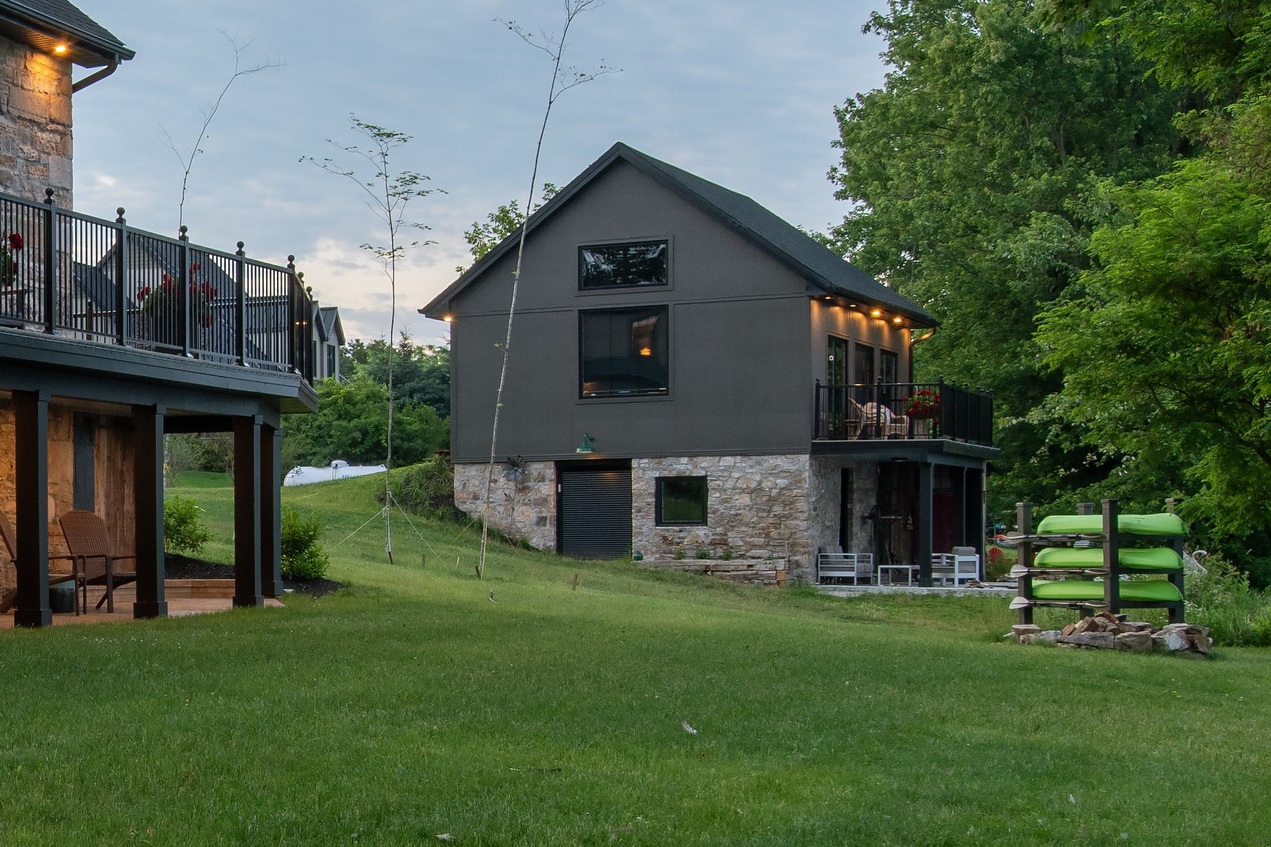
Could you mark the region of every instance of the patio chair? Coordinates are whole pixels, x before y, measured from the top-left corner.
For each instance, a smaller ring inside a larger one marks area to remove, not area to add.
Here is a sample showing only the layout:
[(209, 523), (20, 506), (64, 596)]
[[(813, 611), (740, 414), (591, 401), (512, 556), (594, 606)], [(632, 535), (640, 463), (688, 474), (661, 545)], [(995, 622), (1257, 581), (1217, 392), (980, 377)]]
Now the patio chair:
[[(0, 512), (0, 535), (10, 560), (16, 568), (17, 564), (17, 556), (16, 529), (5, 513)], [(70, 573), (57, 572), (49, 571), (49, 585), (74, 580), (78, 587), (78, 572), (73, 569)], [(58, 560), (74, 561), (73, 557), (64, 555), (49, 555), (50, 562)], [(0, 604), (0, 611), (5, 611), (6, 607)], [(78, 615), (78, 606), (75, 611)]]
[(104, 519), (94, 513), (76, 509), (63, 515), (59, 522), (69, 553), (74, 560), (82, 595), (83, 611), (87, 613), (87, 585), (105, 585), (105, 594), (95, 608), (99, 608), (105, 603), (110, 614), (114, 612), (113, 592), (116, 587), (135, 581), (136, 572), (116, 570), (115, 563), (122, 560), (135, 560), (135, 554), (113, 554)]
[(819, 552), (817, 561), (819, 582), (826, 585), (830, 579), (850, 579), (853, 585), (859, 585), (862, 578), (868, 582), (874, 580), (873, 554), (855, 553), (844, 553), (839, 546), (824, 548)]
[(864, 422), (866, 430), (874, 437), (904, 437), (908, 434), (909, 422), (908, 416), (895, 414), (886, 405), (870, 402), (863, 405)]

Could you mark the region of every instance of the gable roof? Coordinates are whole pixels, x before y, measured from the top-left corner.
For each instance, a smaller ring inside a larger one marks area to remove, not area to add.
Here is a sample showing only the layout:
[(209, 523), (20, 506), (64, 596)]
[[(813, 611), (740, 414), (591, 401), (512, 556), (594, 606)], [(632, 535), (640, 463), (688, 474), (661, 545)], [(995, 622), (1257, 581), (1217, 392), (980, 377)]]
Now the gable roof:
[[(877, 306), (902, 315), (923, 326), (935, 326), (938, 321), (921, 307), (882, 284), (811, 237), (745, 195), (737, 193), (652, 157), (619, 142), (528, 218), (528, 231), (533, 231), (581, 190), (617, 161), (626, 162), (747, 239), (802, 276), (809, 283), (809, 294), (836, 296)], [(448, 303), (491, 265), (516, 246), (519, 233), (513, 233), (485, 255), (419, 312), (438, 319), (448, 311)]]
[(44, 51), (50, 51), (55, 42), (68, 41), (70, 48), (66, 58), (83, 67), (99, 67), (131, 58), (136, 54), (110, 32), (89, 17), (67, 0), (0, 0), (0, 32)]
[(346, 342), (338, 307), (332, 306), (318, 307), (318, 328), (324, 341), (329, 341), (339, 346), (344, 346)]

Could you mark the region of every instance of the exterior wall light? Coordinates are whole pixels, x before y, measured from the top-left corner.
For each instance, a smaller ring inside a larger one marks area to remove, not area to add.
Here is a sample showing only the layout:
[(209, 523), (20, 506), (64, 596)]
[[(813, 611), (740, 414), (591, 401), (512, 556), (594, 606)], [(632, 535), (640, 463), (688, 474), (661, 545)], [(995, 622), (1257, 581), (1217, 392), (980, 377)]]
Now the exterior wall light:
[(651, 348), (646, 346), (639, 349), (639, 355), (643, 357), (647, 357), (652, 356), (652, 352)]
[(595, 436), (588, 434), (584, 434), (582, 441), (575, 451), (578, 454), (593, 454), (595, 451), (594, 446), (595, 440)]
[(883, 316), (883, 312), (881, 308), (874, 307), (876, 308), (871, 309), (869, 313), (871, 317), (876, 318), (880, 318)]
[(56, 55), (61, 56), (65, 55), (68, 51), (69, 48), (67, 44), (63, 43), (58, 43), (53, 47), (53, 51)]
[(892, 318), (893, 324), (900, 326), (903, 322), (903, 318), (898, 315)]
[(454, 319), (453, 315), (448, 314), (443, 317), (443, 321), (447, 323), (453, 323)]

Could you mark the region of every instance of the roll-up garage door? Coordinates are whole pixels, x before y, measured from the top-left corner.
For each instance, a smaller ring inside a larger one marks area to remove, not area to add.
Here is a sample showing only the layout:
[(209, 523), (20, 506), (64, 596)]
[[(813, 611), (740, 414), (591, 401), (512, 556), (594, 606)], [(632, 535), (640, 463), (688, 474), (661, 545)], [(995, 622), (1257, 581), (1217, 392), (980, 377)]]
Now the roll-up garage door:
[(580, 558), (619, 558), (629, 556), (632, 544), (632, 526), (631, 467), (629, 461), (621, 463), (559, 463), (557, 470), (559, 490), (558, 513), (558, 536), (560, 553)]

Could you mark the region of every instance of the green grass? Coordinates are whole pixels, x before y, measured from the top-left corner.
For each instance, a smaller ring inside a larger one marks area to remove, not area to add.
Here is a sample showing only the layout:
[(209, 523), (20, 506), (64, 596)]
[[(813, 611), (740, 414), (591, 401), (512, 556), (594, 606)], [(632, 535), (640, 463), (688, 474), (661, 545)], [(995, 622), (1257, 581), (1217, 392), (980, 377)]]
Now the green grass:
[[(0, 709), (0, 844), (425, 844), (448, 832), (458, 844), (1258, 844), (1271, 824), (1266, 763), (1271, 756), (1271, 653), (1224, 648), (1211, 661), (1011, 646), (997, 642), (1011, 621), (1003, 599), (900, 597), (835, 600), (806, 589), (764, 590), (613, 563), (581, 563), (498, 545), (478, 582), (473, 534), (447, 524), (394, 522), (394, 566), (384, 562), (382, 521), (346, 538), (375, 513), (373, 478), (284, 490), (285, 503), (326, 515), (333, 576), (350, 587), (316, 601), (294, 596), (283, 610), (243, 610), (197, 618), (0, 633), (0, 665), (7, 685)], [(227, 539), (228, 500), (212, 488), (202, 498)]]

